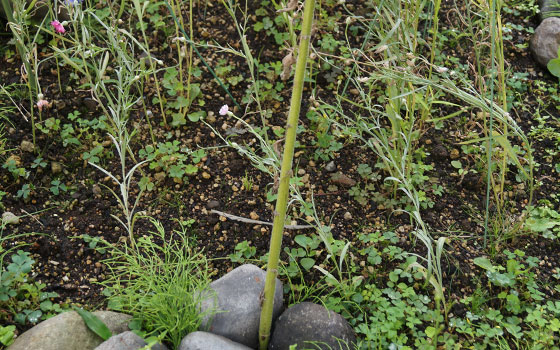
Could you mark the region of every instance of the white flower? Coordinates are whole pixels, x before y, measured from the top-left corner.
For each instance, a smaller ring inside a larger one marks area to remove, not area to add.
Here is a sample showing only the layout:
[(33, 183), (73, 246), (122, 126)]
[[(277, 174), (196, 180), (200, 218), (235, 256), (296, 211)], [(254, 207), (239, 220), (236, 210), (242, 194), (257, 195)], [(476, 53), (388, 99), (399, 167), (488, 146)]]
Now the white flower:
[(224, 105), (220, 108), (219, 113), (220, 115), (224, 116), (228, 114), (229, 108), (227, 104), (225, 105)]

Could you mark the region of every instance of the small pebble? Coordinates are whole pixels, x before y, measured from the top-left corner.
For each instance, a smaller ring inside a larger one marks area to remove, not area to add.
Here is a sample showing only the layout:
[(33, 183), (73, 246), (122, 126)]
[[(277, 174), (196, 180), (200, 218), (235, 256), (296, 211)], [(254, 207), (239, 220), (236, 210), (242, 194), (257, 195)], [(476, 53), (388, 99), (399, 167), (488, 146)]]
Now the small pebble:
[(352, 216), (350, 212), (346, 211), (348, 212), (345, 212), (343, 218), (347, 221), (348, 221), (352, 220)]
[(354, 186), (357, 182), (339, 171), (331, 176), (331, 182), (335, 184), (341, 185), (349, 187)]
[(460, 154), (458, 149), (452, 149), (450, 154), (450, 158), (452, 159), (456, 159), (459, 158)]
[(32, 153), (34, 150), (34, 145), (33, 143), (29, 141), (23, 140), (21, 143), (20, 147), (22, 151)]
[(220, 202), (216, 200), (212, 200), (208, 202), (206, 206), (207, 209), (214, 209), (220, 207)]
[(53, 161), (52, 163), (51, 161), (51, 170), (52, 174), (56, 174), (61, 173), (63, 168), (62, 167), (61, 163)]
[(160, 182), (164, 180), (166, 176), (165, 172), (159, 172), (154, 175), (154, 179), (158, 182)]
[(11, 224), (16, 225), (20, 223), (20, 218), (16, 215), (11, 212), (7, 212), (9, 211), (2, 213), (2, 223), (5, 224)]
[(97, 195), (101, 195), (102, 191), (99, 185), (95, 184), (92, 187), (92, 191), (94, 195), (99, 196)]
[(335, 161), (331, 161), (325, 166), (325, 170), (329, 172), (334, 172), (336, 170), (336, 166), (334, 162)]

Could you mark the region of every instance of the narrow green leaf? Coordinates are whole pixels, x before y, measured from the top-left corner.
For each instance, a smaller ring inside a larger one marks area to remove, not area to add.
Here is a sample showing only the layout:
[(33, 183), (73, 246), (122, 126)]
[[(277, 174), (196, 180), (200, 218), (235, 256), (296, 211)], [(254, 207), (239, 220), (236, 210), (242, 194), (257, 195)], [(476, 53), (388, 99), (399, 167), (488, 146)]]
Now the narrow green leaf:
[(512, 160), (516, 163), (517, 167), (521, 170), (527, 179), (529, 179), (529, 176), (519, 161), (518, 157), (515, 151), (506, 137), (507, 136), (497, 134), (497, 132), (494, 132), (494, 138), (506, 152), (510, 158)]
[(109, 339), (112, 335), (112, 333), (106, 325), (96, 316), (92, 313), (81, 308), (74, 307), (73, 305), (73, 309), (81, 316), (88, 328), (99, 336), (104, 340)]

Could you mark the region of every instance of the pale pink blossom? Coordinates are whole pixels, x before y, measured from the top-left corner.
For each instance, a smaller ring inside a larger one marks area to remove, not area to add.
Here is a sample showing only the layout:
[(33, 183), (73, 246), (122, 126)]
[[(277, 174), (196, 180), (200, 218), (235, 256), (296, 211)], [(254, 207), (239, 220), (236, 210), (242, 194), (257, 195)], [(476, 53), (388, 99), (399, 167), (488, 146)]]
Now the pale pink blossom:
[(229, 108), (227, 104), (225, 105), (224, 105), (220, 108), (219, 113), (220, 115), (224, 116), (228, 114)]
[(40, 112), (41, 110), (42, 112), (43, 108), (48, 108), (50, 107), (50, 103), (47, 100), (43, 99), (39, 99), (36, 105)]
[(59, 21), (55, 20), (50, 23), (54, 28), (56, 32), (61, 34), (66, 32), (64, 31), (66, 31), (64, 27)]

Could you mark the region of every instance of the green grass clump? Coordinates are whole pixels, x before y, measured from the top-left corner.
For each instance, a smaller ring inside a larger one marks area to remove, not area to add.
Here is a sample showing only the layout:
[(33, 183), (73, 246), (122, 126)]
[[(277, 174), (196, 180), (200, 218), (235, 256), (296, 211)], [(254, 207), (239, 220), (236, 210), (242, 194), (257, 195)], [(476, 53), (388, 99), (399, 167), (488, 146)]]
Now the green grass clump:
[(207, 261), (202, 252), (194, 249), (188, 239), (188, 228), (192, 222), (181, 223), (181, 230), (174, 230), (174, 235), (166, 235), (162, 224), (152, 218), (151, 220), (156, 229), (151, 235), (141, 237), (132, 245), (125, 243), (123, 248), (112, 247), (112, 257), (105, 261), (110, 270), (110, 277), (102, 283), (108, 296), (110, 309), (131, 314), (136, 321), (140, 321), (147, 336), (164, 335), (163, 339), (176, 348), (184, 336), (198, 329), (205, 314), (199, 312), (201, 302), (204, 297), (208, 297), (209, 293), (200, 291), (207, 291), (210, 282)]

